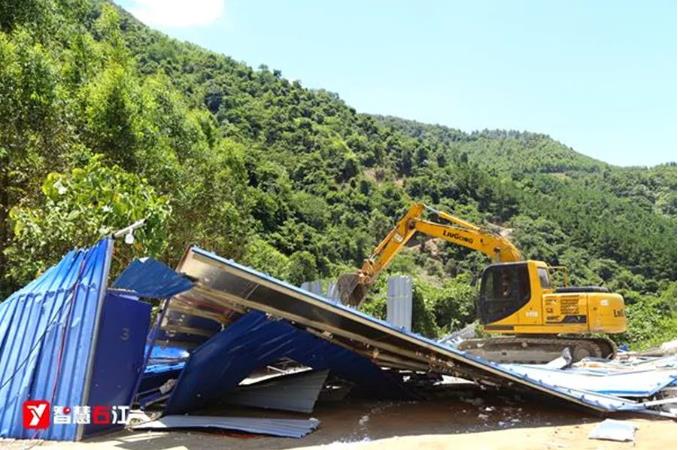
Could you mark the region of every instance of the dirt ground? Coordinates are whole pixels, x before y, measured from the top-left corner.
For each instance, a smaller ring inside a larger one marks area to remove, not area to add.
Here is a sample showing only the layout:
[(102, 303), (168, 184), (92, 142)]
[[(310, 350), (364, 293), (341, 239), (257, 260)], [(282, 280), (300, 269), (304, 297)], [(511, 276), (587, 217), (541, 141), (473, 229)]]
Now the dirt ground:
[[(115, 449), (122, 450), (175, 449), (237, 449), (247, 450), (303, 448), (307, 450), (314, 449), (356, 448), (363, 449), (501, 449), (676, 449), (676, 421), (634, 416), (614, 417), (635, 423), (638, 427), (635, 443), (622, 443), (587, 439), (588, 433), (604, 419), (581, 410), (574, 410), (557, 403), (553, 404), (536, 399), (474, 395), (460, 397), (416, 402), (348, 401), (317, 405), (313, 415), (322, 422), (316, 431), (301, 439), (279, 438), (245, 435), (235, 433), (182, 431), (164, 432), (134, 432), (126, 431), (95, 438), (79, 443), (0, 441), (0, 448), (22, 449), (34, 447), (79, 450)], [(250, 415), (262, 417), (304, 418), (309, 416), (295, 414), (240, 410), (228, 410), (220, 413), (226, 415)]]

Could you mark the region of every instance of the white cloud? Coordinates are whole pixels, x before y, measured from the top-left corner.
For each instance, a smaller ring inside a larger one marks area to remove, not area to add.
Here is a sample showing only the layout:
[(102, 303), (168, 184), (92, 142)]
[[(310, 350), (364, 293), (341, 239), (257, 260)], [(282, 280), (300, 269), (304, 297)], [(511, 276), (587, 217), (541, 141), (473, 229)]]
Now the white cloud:
[(202, 26), (212, 23), (219, 19), (224, 14), (224, 0), (132, 0), (131, 5), (126, 9), (145, 24), (152, 26), (179, 28)]

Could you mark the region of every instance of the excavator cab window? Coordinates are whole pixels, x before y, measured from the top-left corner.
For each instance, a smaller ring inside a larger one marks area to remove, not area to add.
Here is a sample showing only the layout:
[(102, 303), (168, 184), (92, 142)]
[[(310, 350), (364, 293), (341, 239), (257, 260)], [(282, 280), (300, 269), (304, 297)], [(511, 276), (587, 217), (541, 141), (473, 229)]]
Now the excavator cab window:
[(530, 285), (528, 267), (526, 263), (510, 263), (504, 264), (489, 265), (483, 274), (478, 305), (478, 314), (482, 323), (486, 324), (498, 321), (516, 312), (530, 300)]
[(549, 289), (551, 288), (551, 284), (548, 272), (546, 268), (540, 267), (537, 270), (538, 275), (540, 282), (541, 288), (545, 289)]

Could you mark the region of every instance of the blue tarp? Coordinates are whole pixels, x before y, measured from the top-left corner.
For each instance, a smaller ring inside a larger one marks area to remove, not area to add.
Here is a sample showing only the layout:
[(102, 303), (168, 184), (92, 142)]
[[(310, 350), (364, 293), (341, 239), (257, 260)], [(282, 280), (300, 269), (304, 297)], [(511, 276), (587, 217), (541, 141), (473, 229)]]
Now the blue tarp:
[[(188, 351), (180, 347), (163, 346), (155, 344), (152, 349), (144, 371), (144, 376), (152, 376), (183, 369), (190, 355)], [(148, 352), (150, 346), (146, 346), (146, 352)]]
[[(168, 361), (175, 362), (175, 361), (188, 359), (190, 354), (185, 348), (180, 347), (156, 345), (152, 348), (150, 358), (150, 362), (164, 362)], [(148, 351), (149, 347), (145, 350)]]
[(331, 373), (344, 379), (368, 387), (374, 396), (388, 398), (409, 395), (398, 381), (367, 359), (343, 347), (330, 343), (294, 326), (285, 320), (270, 320), (261, 312), (251, 311), (193, 351), (166, 406), (165, 414), (179, 414), (200, 409), (218, 402), (254, 370), (273, 363), (284, 356), (317, 370), (329, 369)]
[(24, 429), (22, 419), (23, 402), (30, 399), (47, 400), (52, 405), (74, 406), (87, 404), (88, 384), (92, 369), (94, 338), (105, 291), (113, 245), (111, 239), (105, 239), (88, 249), (71, 251), (56, 265), (50, 268), (38, 278), (0, 304), (0, 437), (72, 440), (79, 438), (82, 431), (82, 426), (54, 424), (44, 430)]

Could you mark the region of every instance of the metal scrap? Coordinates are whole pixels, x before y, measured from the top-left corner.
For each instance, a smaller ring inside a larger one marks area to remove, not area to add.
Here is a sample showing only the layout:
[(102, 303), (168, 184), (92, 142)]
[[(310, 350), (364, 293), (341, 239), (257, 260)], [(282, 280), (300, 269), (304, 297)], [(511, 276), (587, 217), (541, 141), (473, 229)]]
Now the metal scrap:
[(316, 419), (277, 419), (241, 417), (207, 416), (173, 415), (168, 415), (154, 421), (142, 423), (131, 427), (135, 430), (147, 430), (166, 431), (178, 429), (221, 429), (283, 437), (300, 438), (308, 434), (317, 428), (320, 422)]
[(610, 419), (606, 419), (590, 432), (588, 438), (592, 439), (609, 440), (623, 442), (634, 441), (635, 437), (635, 432), (638, 426), (630, 422), (627, 422)]
[(308, 413), (312, 412), (315, 404), (327, 378), (329, 370), (294, 372), (290, 374), (281, 374), (272, 378), (267, 378), (259, 382), (240, 386), (225, 398), (226, 403), (270, 409)]
[(197, 284), (189, 293), (197, 311), (203, 304), (220, 311), (234, 311), (257, 310), (280, 322), (284, 322), (349, 350), (354, 354), (363, 355), (379, 366), (402, 370), (428, 371), (472, 380), (490, 387), (519, 387), (586, 407), (600, 412), (629, 411), (644, 409), (641, 404), (622, 398), (593, 392), (584, 388), (564, 387), (541, 379), (533, 374), (525, 373), (518, 368), (507, 367), (461, 351), (418, 335), (410, 333), (344, 305), (314, 294), (199, 248), (194, 246), (186, 251), (178, 270), (197, 280)]

